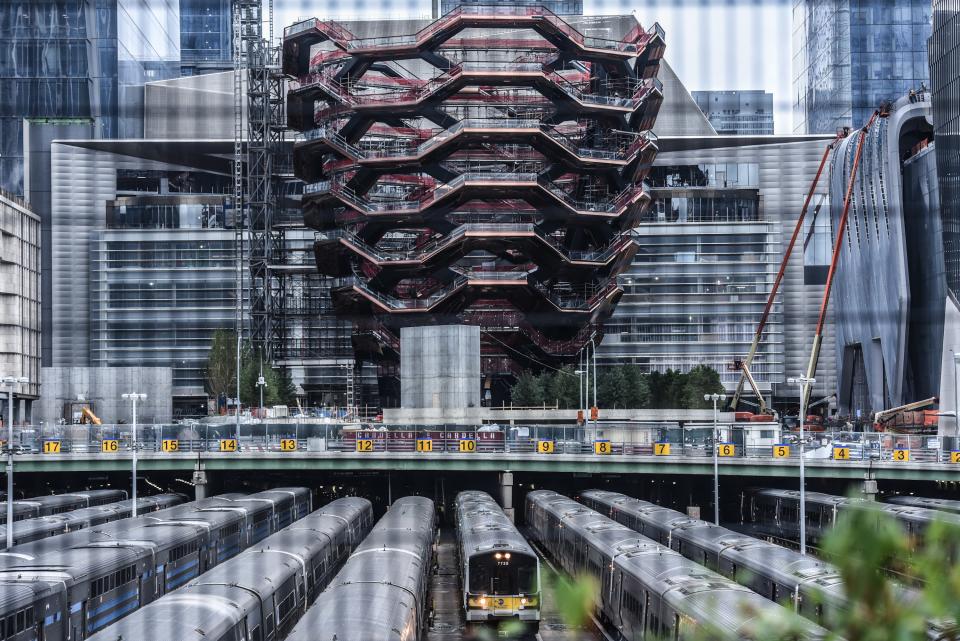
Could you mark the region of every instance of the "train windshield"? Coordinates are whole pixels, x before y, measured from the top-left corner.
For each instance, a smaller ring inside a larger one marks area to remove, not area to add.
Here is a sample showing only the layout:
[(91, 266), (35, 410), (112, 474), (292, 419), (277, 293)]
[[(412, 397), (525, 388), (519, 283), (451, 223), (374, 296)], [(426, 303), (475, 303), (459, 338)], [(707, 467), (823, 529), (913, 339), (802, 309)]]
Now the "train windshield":
[(505, 595), (528, 594), (534, 593), (538, 590), (537, 567), (536, 559), (523, 554), (505, 552), (474, 556), (469, 562), (469, 592), (475, 594)]

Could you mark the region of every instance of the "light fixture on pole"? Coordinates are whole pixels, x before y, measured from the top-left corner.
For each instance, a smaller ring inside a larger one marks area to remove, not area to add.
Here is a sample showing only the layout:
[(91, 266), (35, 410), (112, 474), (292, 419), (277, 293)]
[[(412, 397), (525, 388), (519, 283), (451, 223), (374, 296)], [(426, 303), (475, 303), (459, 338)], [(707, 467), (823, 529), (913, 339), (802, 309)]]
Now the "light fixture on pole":
[(593, 361), (593, 372), (594, 376), (593, 381), (593, 404), (591, 408), (590, 414), (594, 422), (594, 440), (598, 438), (598, 415), (597, 392), (597, 383), (598, 375), (596, 361), (596, 346), (594, 336), (591, 336), (590, 343), (592, 349)]
[(713, 450), (714, 484), (714, 524), (720, 526), (719, 511), (719, 484), (718, 461), (718, 450), (720, 442), (718, 420), (718, 402), (726, 399), (725, 394), (704, 394), (704, 401), (713, 401), (713, 437), (712, 442)]
[(14, 497), (13, 429), (13, 420), (14, 414), (13, 410), (15, 385), (30, 383), (26, 377), (17, 377), (7, 376), (2, 379), (2, 384), (8, 388), (7, 439), (6, 447), (7, 453), (7, 498), (6, 545), (7, 549), (13, 547), (13, 529), (14, 517), (13, 513)]
[(141, 393), (124, 393), (121, 398), (132, 401), (132, 492), (131, 496), (132, 500), (132, 516), (137, 517), (137, 474), (138, 452), (137, 425), (137, 402), (146, 399), (148, 395)]
[(802, 555), (806, 555), (806, 529), (805, 518), (806, 514), (805, 497), (805, 472), (804, 449), (804, 425), (806, 408), (805, 401), (809, 398), (808, 387), (816, 382), (816, 378), (801, 376), (794, 378), (787, 378), (787, 384), (798, 385), (800, 389), (799, 428), (799, 449), (800, 493), (799, 499), (800, 551)]
[(259, 388), (260, 402), (260, 412), (259, 412), (261, 421), (264, 417), (264, 404), (263, 399), (264, 389), (267, 385), (265, 379), (263, 375), (262, 364), (262, 359), (260, 365), (260, 372), (257, 380), (255, 385)]

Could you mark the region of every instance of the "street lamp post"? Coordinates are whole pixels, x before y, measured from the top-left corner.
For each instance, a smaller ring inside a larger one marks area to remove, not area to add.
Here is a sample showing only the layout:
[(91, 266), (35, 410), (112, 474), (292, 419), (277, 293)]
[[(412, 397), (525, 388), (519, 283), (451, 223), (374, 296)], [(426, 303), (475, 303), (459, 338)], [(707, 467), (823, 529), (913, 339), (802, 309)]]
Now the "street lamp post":
[(262, 420), (264, 417), (264, 404), (263, 399), (264, 389), (267, 385), (265, 379), (263, 375), (262, 365), (262, 361), (261, 359), (260, 368), (260, 372), (257, 380), (256, 385), (259, 389), (260, 401), (260, 419)]
[(137, 474), (138, 452), (137, 429), (137, 401), (146, 399), (148, 395), (141, 393), (124, 393), (121, 398), (132, 401), (132, 492), (131, 496), (132, 500), (132, 516), (137, 517)]
[(719, 435), (718, 414), (718, 402), (726, 399), (724, 394), (704, 394), (704, 400), (713, 402), (713, 455), (714, 477), (714, 524), (720, 526), (719, 515), (719, 483), (718, 460)]
[(787, 378), (788, 384), (800, 386), (799, 429), (799, 456), (800, 490), (799, 506), (800, 510), (799, 518), (800, 524), (800, 551), (802, 555), (806, 555), (805, 496), (805, 472), (804, 449), (804, 427), (806, 407), (805, 403), (808, 398), (808, 387), (816, 382), (815, 378), (803, 376), (799, 376), (795, 378)]
[(3, 384), (8, 387), (7, 444), (7, 505), (6, 544), (7, 549), (13, 548), (14, 494), (13, 431), (13, 419), (14, 389), (17, 383), (30, 383), (28, 378), (7, 376), (2, 379)]
[[(591, 336), (590, 343), (592, 351), (593, 363), (593, 371), (594, 375), (593, 382), (593, 404), (591, 408), (591, 415), (593, 414), (594, 408), (598, 408), (597, 401), (597, 384), (598, 374), (596, 362), (596, 344), (593, 336)], [(595, 441), (598, 437), (598, 418), (594, 418), (594, 433), (593, 437)], [(588, 369), (589, 367), (589, 361), (588, 363)]]

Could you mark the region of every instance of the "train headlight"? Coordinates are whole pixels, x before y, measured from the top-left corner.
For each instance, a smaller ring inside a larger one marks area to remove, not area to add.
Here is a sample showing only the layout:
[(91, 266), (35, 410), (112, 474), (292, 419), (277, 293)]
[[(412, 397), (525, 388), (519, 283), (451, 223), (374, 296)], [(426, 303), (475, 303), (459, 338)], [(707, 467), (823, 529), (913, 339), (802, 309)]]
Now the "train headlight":
[(529, 600), (525, 597), (522, 597), (520, 601), (522, 605), (526, 605), (528, 601)]
[(495, 559), (499, 560), (500, 559), (502, 558), (502, 554), (498, 552), (498, 553), (495, 554)]
[(511, 553), (507, 552), (509, 553), (505, 553), (504, 556), (505, 559), (510, 559), (511, 557)]
[(482, 608), (486, 608), (487, 604), (487, 599), (485, 598), (480, 598), (479, 600), (479, 604)]

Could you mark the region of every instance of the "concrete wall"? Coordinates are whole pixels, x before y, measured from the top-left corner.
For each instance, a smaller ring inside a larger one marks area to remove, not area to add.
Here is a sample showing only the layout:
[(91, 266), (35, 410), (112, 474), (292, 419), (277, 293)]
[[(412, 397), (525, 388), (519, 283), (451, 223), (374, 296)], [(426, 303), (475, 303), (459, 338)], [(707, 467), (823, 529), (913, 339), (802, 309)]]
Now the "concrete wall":
[(478, 326), (449, 325), (401, 328), (401, 403), (404, 408), (461, 409), (480, 406), (480, 331)]
[(33, 422), (57, 423), (63, 415), (64, 403), (81, 397), (93, 403), (95, 413), (105, 423), (132, 422), (131, 401), (122, 399), (122, 393), (147, 393), (147, 399), (138, 403), (138, 421), (142, 423), (169, 423), (172, 419), (172, 372), (170, 368), (150, 367), (51, 367), (42, 369), (43, 386), (39, 404), (34, 406)]

